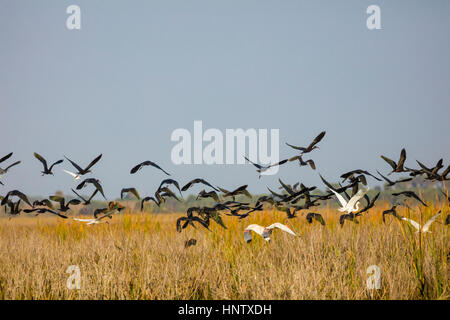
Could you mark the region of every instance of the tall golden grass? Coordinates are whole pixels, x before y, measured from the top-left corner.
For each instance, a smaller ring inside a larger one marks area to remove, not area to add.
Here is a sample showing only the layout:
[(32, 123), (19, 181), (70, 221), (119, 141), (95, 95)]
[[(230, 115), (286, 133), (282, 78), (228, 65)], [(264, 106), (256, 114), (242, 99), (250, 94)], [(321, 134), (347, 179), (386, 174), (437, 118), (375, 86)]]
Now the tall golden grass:
[[(190, 227), (181, 233), (176, 233), (175, 222), (179, 214), (152, 214), (129, 211), (113, 217), (108, 224), (88, 226), (71, 220), (40, 216), (35, 218), (0, 218), (0, 299), (449, 299), (448, 257), (449, 253), (448, 228), (443, 222), (449, 211), (448, 204), (438, 204), (425, 208), (417, 208), (411, 212), (400, 208), (399, 213), (417, 220), (425, 221), (439, 210), (444, 212), (433, 225), (431, 234), (417, 235), (407, 223), (388, 216), (386, 224), (381, 221), (381, 212), (388, 208), (389, 204), (382, 204), (361, 216), (359, 224), (347, 221), (340, 228), (337, 210), (326, 208), (314, 211), (323, 215), (328, 225), (324, 227), (316, 223), (309, 225), (301, 214), (295, 219), (287, 220), (285, 214), (270, 210), (257, 213), (241, 222), (236, 217), (225, 217), (226, 230), (212, 222), (211, 233), (199, 226), (196, 230)], [(267, 225), (277, 221), (285, 223), (298, 233), (297, 239), (276, 229), (269, 244), (256, 235), (250, 244), (244, 242), (242, 234), (245, 227), (252, 223)], [(66, 271), (69, 265), (78, 265), (81, 272), (81, 288), (70, 290), (65, 286), (69, 275)], [(367, 267), (377, 264), (381, 271), (381, 289), (367, 289)], [(197, 239), (197, 245), (184, 249), (184, 242), (191, 238)]]

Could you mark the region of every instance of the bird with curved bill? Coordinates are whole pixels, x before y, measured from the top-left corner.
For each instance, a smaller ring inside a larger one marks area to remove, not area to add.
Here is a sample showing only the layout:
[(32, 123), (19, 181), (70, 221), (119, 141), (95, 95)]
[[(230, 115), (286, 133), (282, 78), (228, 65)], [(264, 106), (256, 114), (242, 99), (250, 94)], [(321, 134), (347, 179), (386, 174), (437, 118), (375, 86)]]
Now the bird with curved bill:
[(165, 174), (170, 176), (170, 174), (160, 167), (160, 166), (153, 162), (149, 160), (147, 160), (137, 165), (131, 169), (130, 174), (134, 174), (138, 171), (142, 169), (143, 167), (147, 166), (151, 166), (156, 168), (160, 170), (165, 173)]
[(359, 222), (355, 218), (360, 216), (360, 214), (350, 213), (346, 213), (348, 214), (342, 214), (339, 218), (339, 223), (342, 229), (345, 221), (348, 220), (353, 222), (357, 224), (359, 224)]
[(388, 215), (390, 215), (398, 219), (399, 219), (403, 218), (399, 215), (398, 214), (396, 210), (399, 205), (403, 205), (409, 208), (407, 205), (403, 204), (399, 203), (401, 204), (395, 204), (389, 209), (383, 211), (382, 214), (382, 220), (384, 224), (386, 222), (386, 218), (384, 218)]
[(292, 145), (288, 143), (285, 144), (296, 150), (302, 151), (301, 155), (302, 154), (308, 153), (315, 149), (319, 149), (320, 148), (316, 145), (323, 139), (324, 135), (325, 137), (326, 131), (322, 131), (310, 144), (309, 146), (305, 147), (301, 147)]
[(303, 159), (303, 155), (299, 155), (292, 157), (287, 161), (292, 162), (298, 159), (299, 165), (300, 167), (309, 165), (312, 168), (310, 169), (316, 170), (316, 166), (313, 160), (312, 159), (304, 160)]
[(31, 207), (33, 207), (31, 203), (25, 194), (18, 190), (11, 190), (13, 191), (9, 191), (3, 199), (2, 198), (1, 205), (3, 205), (8, 202), (8, 201), (11, 196), (15, 196), (19, 198), (26, 203)]
[(196, 184), (200, 184), (199, 183), (207, 186), (210, 187), (216, 191), (219, 192), (219, 190), (215, 187), (210, 184), (210, 183), (205, 180), (200, 178), (197, 178), (190, 181), (185, 185), (184, 185), (181, 190), (184, 191), (182, 192), (186, 191), (190, 188)]
[[(357, 186), (357, 182), (354, 182), (346, 186), (341, 186), (338, 188), (336, 188), (333, 186), (319, 174), (320, 177), (324, 184), (330, 189), (338, 193), (342, 193), (346, 191), (346, 190), (355, 186), (356, 184)], [(348, 198), (349, 200), (349, 197)]]
[(281, 185), (278, 189), (287, 191), (290, 195), (296, 194), (302, 189), (299, 189), (300, 182), (298, 182), (293, 185), (288, 184), (281, 181), (281, 179), (279, 179), (279, 181)]
[(314, 219), (315, 220), (318, 221), (321, 225), (325, 226), (326, 225), (325, 221), (322, 216), (322, 215), (317, 213), (311, 212), (306, 215), (306, 219), (308, 222), (308, 223), (312, 224)]
[(408, 182), (414, 179), (412, 177), (408, 178), (402, 178), (396, 181), (393, 181), (389, 179), (383, 175), (377, 170), (377, 173), (387, 182), (387, 186), (393, 186), (398, 183)]
[(404, 165), (406, 158), (406, 150), (403, 148), (401, 151), (399, 160), (396, 162), (382, 155), (381, 154), (381, 158), (387, 162), (392, 168), (393, 169), (388, 175), (392, 174), (393, 173), (407, 172), (407, 170), (405, 170)]
[(36, 213), (35, 216), (37, 216), (44, 213), (50, 213), (54, 215), (58, 216), (64, 219), (67, 219), (68, 217), (59, 213), (59, 212), (52, 210), (48, 208), (35, 208), (31, 209), (24, 209), (23, 211), (26, 213), (31, 213), (35, 212)]
[(209, 231), (211, 231), (209, 228), (209, 219), (204, 220), (199, 217), (195, 216), (189, 216), (185, 217), (181, 217), (177, 219), (176, 224), (176, 229), (178, 232), (182, 232), (182, 230), (186, 228), (189, 224), (195, 228), (194, 222), (196, 222), (205, 228)]
[(415, 192), (411, 191), (401, 191), (403, 192), (392, 193), (393, 196), (398, 196), (402, 195), (408, 198), (411, 198), (416, 200), (420, 202), (423, 206), (427, 207), (428, 206)]
[(101, 185), (99, 180), (94, 178), (88, 178), (84, 180), (76, 187), (77, 190), (81, 190), (83, 188), (88, 184), (90, 184), (94, 185), (97, 190), (101, 193), (105, 200), (107, 200), (104, 194), (103, 189)]
[(41, 199), (43, 200), (35, 200), (32, 205), (33, 209), (35, 207), (48, 207), (50, 209), (54, 209), (53, 205), (50, 200), (46, 199)]
[[(243, 219), (249, 216), (252, 212), (261, 211), (263, 210), (263, 203), (256, 205), (253, 207), (251, 207), (244, 205), (233, 208), (229, 208), (230, 212), (229, 214), (225, 213), (226, 215), (235, 216), (239, 218), (239, 220)], [(244, 213), (242, 214), (238, 213), (243, 210), (248, 210)]]
[(162, 187), (156, 191), (155, 195), (160, 201), (164, 202), (167, 200), (164, 198), (174, 198), (175, 200), (180, 201), (180, 200), (172, 190), (171, 190), (167, 187)]
[(138, 192), (135, 188), (131, 187), (133, 188), (123, 188), (121, 191), (121, 199), (123, 199), (124, 195), (125, 194), (130, 193), (134, 195), (139, 201), (140, 199), (140, 197)]
[(420, 162), (416, 160), (416, 161), (419, 165), (421, 168), (423, 173), (426, 174), (426, 179), (429, 180), (440, 180), (440, 176), (438, 173), (438, 172), (442, 167), (443, 169), (443, 160), (442, 158), (436, 163), (435, 167), (431, 168), (426, 167), (425, 165)]
[[(361, 180), (360, 176), (362, 175), (363, 176), (367, 175), (372, 177), (373, 178), (378, 181), (383, 181), (381, 180), (369, 172), (365, 170), (360, 169), (356, 169), (345, 173), (340, 176), (343, 180), (342, 179), (342, 183), (346, 181), (349, 178), (352, 183), (354, 179), (356, 179), (355, 175), (358, 175), (359, 179), (360, 180)], [(365, 177), (364, 178), (364, 183), (362, 184), (366, 185), (367, 183)]]
[(175, 186), (179, 192), (182, 197), (182, 190), (181, 190), (179, 185), (177, 181), (169, 178), (162, 181), (159, 186), (158, 189), (160, 189), (164, 186), (171, 185), (171, 184)]
[(261, 178), (262, 174), (263, 173), (273, 167), (280, 166), (285, 163), (288, 162), (288, 159), (285, 159), (280, 161), (276, 163), (265, 166), (253, 162), (246, 157), (244, 155), (245, 160), (246, 160), (251, 164), (257, 168), (257, 170), (256, 170), (259, 174), (258, 178)]
[(280, 190), (281, 189), (285, 190), (288, 194), (292, 196), (293, 195), (297, 194), (299, 191), (294, 190), (294, 188), (292, 186), (285, 183), (279, 178), (278, 180), (281, 186)]
[(161, 203), (159, 203), (161, 202), (153, 197), (149, 196), (146, 197), (141, 200), (141, 211), (143, 211), (144, 207), (144, 203), (147, 202), (152, 201), (159, 207)]
[(232, 197), (233, 201), (237, 195), (243, 195), (251, 199), (252, 197), (250, 193), (246, 190), (248, 186), (249, 185), (243, 185), (239, 187), (232, 191), (229, 191), (225, 189), (219, 187), (219, 190), (223, 193), (222, 196), (225, 197)]
[(67, 212), (70, 208), (70, 206), (78, 205), (81, 204), (81, 201), (77, 199), (73, 199), (69, 200), (66, 204), (65, 198), (61, 196), (53, 195), (48, 198), (52, 201), (59, 203), (59, 211), (62, 212)]
[(47, 175), (54, 175), (52, 171), (53, 167), (56, 165), (60, 164), (65, 160), (62, 160), (62, 159), (55, 162), (49, 167), (48, 166), (46, 159), (39, 154), (35, 152), (34, 153), (35, 158), (39, 160), (42, 163), (43, 167), (44, 170), (42, 172), (41, 170), (42, 176)]
[(220, 200), (218, 194), (213, 190), (209, 192), (206, 192), (204, 188), (203, 190), (200, 191), (197, 196), (196, 199), (197, 200), (201, 198), (211, 198), (215, 200), (213, 201), (220, 202)]

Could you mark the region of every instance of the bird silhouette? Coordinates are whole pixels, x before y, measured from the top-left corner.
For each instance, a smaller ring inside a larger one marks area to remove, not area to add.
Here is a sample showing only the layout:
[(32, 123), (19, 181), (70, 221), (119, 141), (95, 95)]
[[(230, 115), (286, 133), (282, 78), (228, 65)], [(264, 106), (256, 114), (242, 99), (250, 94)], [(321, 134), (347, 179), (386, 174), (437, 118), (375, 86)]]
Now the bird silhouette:
[(140, 197), (138, 191), (134, 188), (123, 188), (121, 191), (121, 199), (123, 199), (125, 193), (132, 193), (139, 201), (140, 199)]
[(48, 198), (52, 201), (59, 203), (59, 211), (62, 212), (66, 212), (71, 208), (69, 207), (73, 205), (77, 205), (81, 204), (81, 201), (77, 199), (73, 199), (69, 200), (66, 204), (66, 201), (64, 197), (55, 195), (53, 195)]
[[(7, 173), (9, 169), (21, 163), (21, 161), (17, 161), (15, 162), (3, 169), (0, 166), (0, 179)], [(7, 155), (0, 159), (0, 163), (1, 163), (9, 159), (13, 154), (12, 152), (8, 154)], [(0, 184), (2, 184), (3, 186), (3, 184), (0, 180)]]
[(326, 223), (321, 214), (316, 213), (312, 212), (311, 212), (306, 215), (306, 219), (310, 225), (313, 221), (313, 219), (317, 221), (322, 225), (325, 226)]
[(92, 194), (87, 200), (77, 193), (75, 190), (71, 189), (73, 193), (75, 193), (77, 196), (78, 197), (82, 200), (84, 205), (89, 205), (91, 202), (93, 198), (99, 191), (100, 190), (96, 189), (95, 190)]
[(392, 168), (393, 170), (387, 175), (389, 175), (395, 172), (398, 173), (403, 172), (407, 172), (404, 167), (404, 165), (406, 158), (406, 150), (403, 148), (401, 151), (399, 160), (397, 161), (399, 162), (394, 162), (394, 161), (382, 155), (381, 154), (381, 158), (387, 162)]
[(151, 166), (156, 168), (164, 172), (165, 174), (170, 176), (170, 174), (160, 167), (160, 166), (153, 162), (149, 160), (147, 160), (137, 165), (131, 169), (130, 174), (134, 174), (138, 171), (140, 170), (145, 166)]
[(257, 170), (256, 170), (259, 174), (258, 178), (261, 178), (262, 173), (263, 173), (273, 167), (280, 166), (288, 161), (288, 159), (285, 159), (273, 164), (268, 165), (264, 166), (251, 161), (246, 157), (244, 156), (245, 159), (251, 164), (257, 168)]
[(58, 216), (64, 219), (67, 219), (68, 217), (60, 213), (55, 211), (48, 208), (34, 208), (32, 209), (24, 209), (23, 211), (26, 213), (31, 213), (35, 212), (36, 213), (35, 216), (37, 216), (44, 213), (50, 213), (54, 215)]
[(104, 192), (99, 180), (94, 178), (88, 178), (84, 180), (76, 187), (77, 190), (81, 190), (83, 188), (88, 184), (90, 184), (94, 185), (97, 190), (101, 193), (105, 200), (107, 200), (104, 194)]
[(412, 191), (401, 191), (403, 192), (393, 193), (391, 194), (394, 196), (398, 196), (403, 195), (409, 198), (412, 198), (418, 201), (423, 205), (426, 207), (427, 207), (427, 204), (416, 194)]
[(302, 154), (308, 153), (315, 149), (318, 149), (319, 147), (315, 145), (318, 143), (322, 140), (326, 133), (326, 131), (323, 131), (313, 140), (309, 146), (305, 147), (300, 147), (296, 146), (286, 143), (288, 146), (296, 150), (302, 151)]
[(42, 172), (41, 170), (42, 176), (47, 175), (53, 175), (53, 174), (52, 170), (55, 165), (61, 164), (64, 160), (59, 160), (55, 162), (49, 167), (48, 168), (47, 161), (42, 156), (35, 152), (34, 155), (42, 164), (44, 169)]
[(199, 178), (197, 178), (192, 180), (182, 187), (182, 189), (181, 189), (183, 192), (186, 191), (194, 185), (200, 183), (212, 188), (213, 189), (218, 192), (220, 190), (213, 186), (208, 182), (206, 180)]
[(65, 172), (73, 176), (77, 180), (82, 176), (91, 172), (91, 170), (90, 169), (101, 159), (102, 155), (101, 153), (99, 156), (98, 156), (93, 160), (91, 162), (88, 166), (83, 169), (83, 168), (76, 163), (65, 156), (66, 159), (77, 169), (77, 173), (73, 173), (69, 171), (65, 170), (62, 170)]

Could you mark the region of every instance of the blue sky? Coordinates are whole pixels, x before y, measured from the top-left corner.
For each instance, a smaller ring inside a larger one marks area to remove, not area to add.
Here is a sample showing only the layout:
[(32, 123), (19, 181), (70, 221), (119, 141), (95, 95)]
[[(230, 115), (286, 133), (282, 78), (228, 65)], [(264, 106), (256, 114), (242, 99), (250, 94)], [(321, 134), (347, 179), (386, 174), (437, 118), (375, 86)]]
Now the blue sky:
[[(264, 192), (267, 186), (276, 186), (278, 177), (291, 184), (297, 181), (321, 186), (318, 172), (334, 182), (342, 172), (359, 168), (388, 172), (387, 164), (380, 158), (382, 154), (397, 160), (401, 147), (407, 148), (409, 166), (415, 166), (415, 158), (431, 166), (441, 157), (448, 166), (450, 151), (450, 18), (450, 2), (446, 0), (424, 1), (250, 1), (48, 1), (0, 0), (0, 86), (1, 136), (0, 157), (12, 151), (22, 163), (3, 178), (0, 194), (15, 188), (33, 195), (48, 195), (58, 189), (68, 193), (75, 183), (60, 169), (72, 169), (68, 162), (58, 167), (54, 177), (40, 177), (41, 164), (32, 156), (35, 151), (53, 161), (65, 156), (85, 165), (97, 155), (103, 152), (103, 159), (94, 168), (94, 176), (100, 179), (109, 198), (117, 197), (122, 187), (136, 186), (142, 194), (153, 193), (164, 175), (149, 167), (132, 176), (128, 171), (138, 162), (153, 159), (183, 183), (197, 176), (229, 189), (248, 183), (251, 192)], [(205, 129), (252, 128), (280, 129), (281, 158), (294, 154), (283, 142), (306, 146), (322, 129), (328, 131), (319, 149), (310, 154), (318, 167), (317, 171), (291, 163), (282, 167), (278, 175), (259, 179), (252, 165), (173, 165), (169, 156), (175, 143), (169, 140), (172, 131), (178, 128), (193, 130), (193, 120), (202, 120)], [(66, 25), (66, 8), (73, 3), (81, 7), (82, 30), (67, 30)], [(366, 8), (372, 4), (380, 5), (382, 30), (369, 31), (366, 26)]]

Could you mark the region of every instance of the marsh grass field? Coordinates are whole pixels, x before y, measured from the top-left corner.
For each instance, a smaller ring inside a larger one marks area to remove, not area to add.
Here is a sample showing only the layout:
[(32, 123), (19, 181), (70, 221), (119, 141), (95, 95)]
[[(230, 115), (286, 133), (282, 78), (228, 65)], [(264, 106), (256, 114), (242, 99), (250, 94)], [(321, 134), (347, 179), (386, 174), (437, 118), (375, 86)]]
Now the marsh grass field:
[[(51, 216), (0, 218), (0, 299), (449, 299), (449, 254), (448, 227), (443, 223), (449, 211), (448, 203), (436, 203), (427, 208), (399, 209), (397, 213), (424, 222), (439, 210), (443, 213), (432, 226), (430, 234), (417, 235), (410, 225), (391, 216), (386, 216), (386, 223), (382, 222), (381, 212), (391, 206), (387, 203), (380, 203), (362, 216), (359, 224), (346, 221), (343, 227), (339, 226), (337, 210), (327, 208), (313, 210), (322, 214), (328, 225), (324, 227), (317, 223), (309, 224), (300, 213), (297, 218), (288, 220), (285, 214), (271, 210), (259, 212), (241, 221), (234, 217), (224, 217), (227, 230), (212, 222), (211, 233), (200, 227), (189, 227), (181, 233), (176, 232), (175, 221), (181, 214), (153, 214), (129, 211), (116, 215), (106, 224), (87, 226), (69, 219), (65, 220)], [(297, 238), (275, 229), (270, 244), (257, 235), (248, 245), (243, 238), (243, 228), (252, 223), (267, 225), (277, 221), (285, 223), (298, 234)], [(366, 282), (369, 276), (366, 269), (373, 264), (380, 268), (381, 286), (379, 290), (368, 290)], [(81, 288), (71, 290), (65, 285), (70, 274), (65, 272), (70, 265), (78, 265), (81, 273)], [(197, 245), (185, 249), (184, 242), (191, 238), (197, 239)]]

